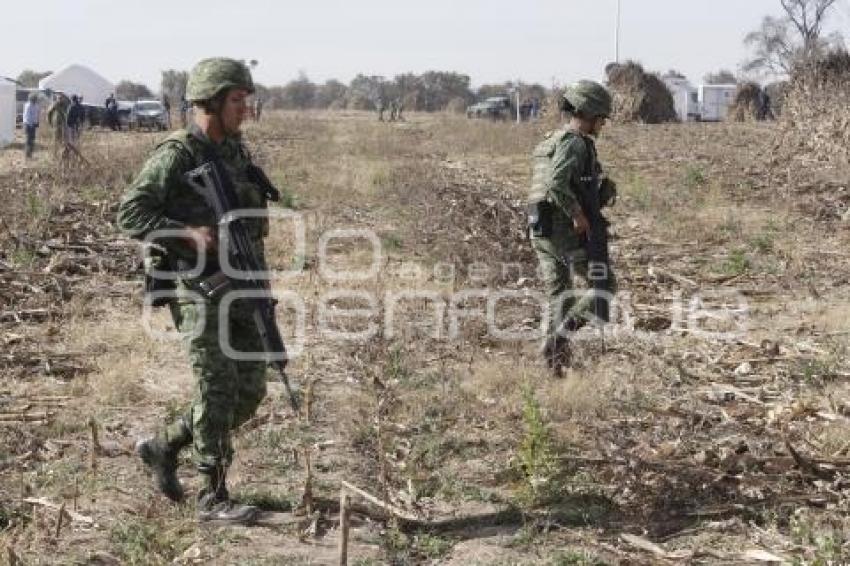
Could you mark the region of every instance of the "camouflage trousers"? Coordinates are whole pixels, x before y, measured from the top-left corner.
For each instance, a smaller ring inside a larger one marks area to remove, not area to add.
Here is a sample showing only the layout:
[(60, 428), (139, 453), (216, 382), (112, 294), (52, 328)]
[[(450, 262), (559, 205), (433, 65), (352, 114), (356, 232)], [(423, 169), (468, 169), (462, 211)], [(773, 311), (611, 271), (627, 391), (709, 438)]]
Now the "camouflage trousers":
[[(196, 304), (179, 301), (171, 304), (171, 313), (177, 328), (184, 336), (196, 382), (194, 398), (185, 414), (165, 429), (164, 434), (169, 447), (179, 449), (191, 443), (193, 447), (193, 459), (202, 472), (221, 466), (227, 467), (232, 460), (233, 450), (231, 440), (232, 431), (246, 422), (252, 417), (266, 394), (266, 363), (261, 361), (238, 361), (230, 358), (223, 352), (220, 340), (219, 303), (205, 303), (204, 308)], [(228, 326), (230, 346), (238, 352), (263, 352), (262, 344), (250, 311), (236, 302), (231, 304)], [(202, 323), (203, 329), (196, 331)]]
[[(532, 245), (537, 256), (539, 273), (544, 283), (546, 292), (548, 296), (549, 316), (547, 323), (547, 337), (552, 336), (561, 331), (563, 322), (572, 319), (592, 319), (594, 294), (588, 275), (588, 265), (586, 253), (583, 247), (564, 246), (545, 238), (532, 238)], [(617, 287), (617, 281), (613, 270), (609, 268), (606, 272), (606, 286), (610, 293), (615, 294)], [(574, 286), (574, 277), (577, 273), (587, 284), (587, 290), (576, 290)]]

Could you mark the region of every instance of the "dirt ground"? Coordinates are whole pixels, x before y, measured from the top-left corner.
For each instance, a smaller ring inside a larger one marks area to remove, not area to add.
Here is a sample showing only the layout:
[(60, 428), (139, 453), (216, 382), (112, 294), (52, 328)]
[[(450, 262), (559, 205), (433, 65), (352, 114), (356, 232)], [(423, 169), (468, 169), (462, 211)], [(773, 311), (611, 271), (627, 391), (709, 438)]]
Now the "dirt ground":
[[(537, 358), (542, 292), (524, 230), (523, 199), (530, 180), (529, 154), (546, 125), (490, 123), (446, 115), (410, 115), (402, 123), (378, 123), (370, 113), (273, 113), (245, 127), (248, 146), (284, 194), (268, 243), (280, 318), (294, 356), (289, 372), (309, 400), (309, 415), (295, 416), (271, 372), (268, 397), (256, 417), (237, 433), (232, 493), (265, 511), (254, 527), (197, 525), (192, 502), (175, 507), (155, 492), (132, 452), (133, 442), (179, 412), (192, 395), (192, 377), (166, 311), (154, 310), (142, 325), (141, 274), (136, 245), (117, 234), (113, 219), (123, 190), (161, 135), (86, 131), (83, 147), (89, 166), (56, 167), (42, 138), (36, 160), (24, 163), (20, 144), (0, 152), (0, 495), (0, 549), (8, 562), (27, 564), (336, 564), (341, 481), (347, 482), (394, 506), (400, 518), (353, 494), (350, 564), (704, 564), (761, 563), (837, 564), (849, 562), (850, 368), (846, 362), (850, 244), (847, 171), (779, 145), (775, 124), (611, 125), (599, 138), (599, 155), (619, 187), (619, 200), (611, 211), (613, 256), (620, 289), (616, 322), (601, 335), (590, 327), (577, 336), (575, 365), (562, 380), (551, 379)], [(187, 455), (179, 474), (192, 493), (200, 484)]]

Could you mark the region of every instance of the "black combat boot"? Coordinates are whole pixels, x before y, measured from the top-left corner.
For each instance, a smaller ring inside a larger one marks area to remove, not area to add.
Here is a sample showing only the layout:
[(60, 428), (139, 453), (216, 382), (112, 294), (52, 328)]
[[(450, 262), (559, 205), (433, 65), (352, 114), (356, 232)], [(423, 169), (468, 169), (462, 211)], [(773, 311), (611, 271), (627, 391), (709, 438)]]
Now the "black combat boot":
[(182, 418), (164, 432), (153, 437), (138, 441), (135, 448), (138, 455), (153, 475), (158, 490), (175, 503), (183, 500), (184, 492), (176, 473), (180, 450), (191, 443), (192, 438), (191, 431)]
[(569, 366), (571, 358), (571, 351), (569, 341), (566, 336), (556, 335), (547, 337), (541, 352), (549, 369), (551, 370), (554, 377), (559, 378), (563, 377), (563, 367)]
[(199, 470), (207, 476), (207, 485), (199, 494), (197, 510), (198, 514), (198, 520), (202, 522), (211, 521), (228, 522), (246, 524), (253, 523), (259, 515), (259, 509), (254, 506), (236, 503), (231, 500), (226, 485), (226, 468), (222, 467), (202, 468)]

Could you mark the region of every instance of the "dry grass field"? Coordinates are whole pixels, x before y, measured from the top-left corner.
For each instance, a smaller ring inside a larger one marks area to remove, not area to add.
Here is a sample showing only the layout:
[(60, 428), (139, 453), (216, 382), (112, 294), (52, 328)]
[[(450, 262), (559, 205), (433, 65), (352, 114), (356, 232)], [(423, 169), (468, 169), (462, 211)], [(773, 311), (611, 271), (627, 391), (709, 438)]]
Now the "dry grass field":
[[(838, 564), (850, 561), (850, 369), (847, 362), (850, 274), (850, 194), (844, 169), (804, 158), (778, 143), (773, 124), (612, 125), (599, 138), (600, 156), (619, 185), (620, 198), (610, 214), (622, 309), (603, 340), (592, 328), (579, 335), (576, 364), (561, 381), (550, 378), (536, 357), (540, 285), (524, 230), (523, 198), (530, 179), (529, 155), (545, 125), (492, 123), (445, 115), (410, 115), (403, 123), (379, 123), (366, 113), (271, 113), (245, 128), (248, 146), (283, 192), (287, 216), (274, 221), (268, 254), (281, 300), (278, 317), (297, 353), (289, 372), (309, 396), (309, 415), (293, 416), (276, 380), (259, 412), (237, 435), (232, 492), (265, 510), (259, 525), (248, 528), (196, 524), (193, 505), (173, 506), (155, 492), (131, 451), (134, 440), (179, 411), (191, 394), (192, 376), (166, 313), (155, 311), (143, 327), (138, 252), (114, 227), (115, 209), (126, 184), (160, 136), (90, 131), (83, 139), (90, 166), (59, 169), (42, 146), (35, 161), (24, 164), (19, 146), (0, 151), (0, 548), (0, 560), (31, 564), (336, 564), (340, 481), (347, 481), (406, 512), (402, 520), (354, 496), (349, 564), (705, 564), (760, 563)], [(187, 458), (180, 475), (194, 493), (200, 483)], [(336, 277), (346, 268), (366, 275), (357, 279)], [(304, 248), (296, 244), (298, 222), (306, 234)]]

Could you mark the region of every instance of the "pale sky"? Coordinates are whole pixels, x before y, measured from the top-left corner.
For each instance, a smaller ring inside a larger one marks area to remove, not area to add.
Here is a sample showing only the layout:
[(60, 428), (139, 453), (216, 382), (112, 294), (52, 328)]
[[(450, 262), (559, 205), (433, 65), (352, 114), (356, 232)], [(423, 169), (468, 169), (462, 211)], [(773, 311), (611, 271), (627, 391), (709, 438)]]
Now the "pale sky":
[[(316, 83), (335, 77), (346, 83), (359, 72), (391, 78), (398, 73), (432, 70), (458, 71), (470, 75), (474, 85), (517, 79), (551, 85), (554, 80), (563, 85), (581, 78), (602, 79), (604, 65), (614, 59), (616, 0), (297, 0), (146, 0), (140, 3), (116, 0), (42, 0), (33, 4), (19, 1), (3, 2), (4, 27), (0, 35), (0, 76), (17, 76), (22, 69), (57, 70), (73, 62), (87, 65), (113, 82), (130, 79), (158, 90), (160, 69), (189, 69), (198, 59), (218, 55), (259, 60), (254, 80), (267, 85), (283, 84), (303, 70)], [(764, 14), (780, 14), (779, 0), (622, 0), (620, 59), (636, 59), (651, 71), (681, 70), (696, 84), (708, 72), (727, 67), (734, 72), (748, 53), (741, 42), (746, 33), (757, 28)], [(849, 0), (840, 0), (828, 29), (846, 29), (850, 21)]]

